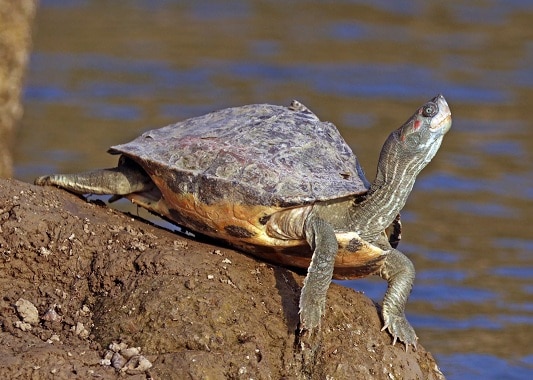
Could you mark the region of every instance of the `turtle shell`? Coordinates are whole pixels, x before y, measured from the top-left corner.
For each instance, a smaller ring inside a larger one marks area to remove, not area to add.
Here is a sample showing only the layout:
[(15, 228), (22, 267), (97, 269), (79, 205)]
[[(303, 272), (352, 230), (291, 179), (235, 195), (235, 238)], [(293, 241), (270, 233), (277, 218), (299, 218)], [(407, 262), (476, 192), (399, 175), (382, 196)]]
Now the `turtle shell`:
[(260, 104), (224, 109), (158, 129), (148, 131), (129, 143), (111, 147), (109, 152), (113, 154), (123, 154), (141, 165), (158, 186), (161, 182), (173, 194), (191, 194), (204, 205), (212, 205), (220, 203), (281, 207), (292, 207), (367, 192), (368, 184), (355, 155), (332, 123), (320, 121), (317, 116), (299, 103), (293, 102), (301, 107), (288, 107)]
[[(149, 131), (129, 143), (110, 148), (110, 153), (119, 154), (139, 165), (151, 178), (158, 190), (126, 195), (131, 201), (188, 229), (223, 240), (237, 248), (272, 262), (293, 267), (308, 268), (312, 254), (303, 232), (305, 220), (314, 202), (348, 197), (366, 192), (369, 185), (355, 156), (332, 123), (323, 122), (303, 105), (295, 101), (289, 107), (261, 104), (221, 110), (159, 129)], [(339, 250), (335, 264), (336, 278), (353, 278), (372, 273), (383, 259), (383, 251), (367, 244), (367, 250), (352, 244), (354, 235), (338, 234)], [(275, 226), (291, 226), (288, 231)]]

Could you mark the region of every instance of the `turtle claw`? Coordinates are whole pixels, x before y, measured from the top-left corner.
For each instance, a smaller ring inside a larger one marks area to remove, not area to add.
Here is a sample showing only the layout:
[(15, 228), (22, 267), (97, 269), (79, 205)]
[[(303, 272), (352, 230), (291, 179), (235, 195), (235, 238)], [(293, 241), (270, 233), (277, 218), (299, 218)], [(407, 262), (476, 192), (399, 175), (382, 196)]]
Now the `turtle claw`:
[(405, 317), (405, 315), (383, 315), (385, 323), (381, 331), (387, 330), (392, 335), (393, 339), (392, 346), (398, 341), (404, 342), (406, 351), (407, 351), (410, 344), (416, 352), (417, 347), (417, 342), (418, 338), (413, 328), (409, 323)]
[(310, 302), (304, 297), (302, 297), (300, 309), (299, 313), (300, 317), (299, 330), (302, 332), (308, 331), (311, 335), (315, 330), (320, 330), (322, 317), (325, 311), (325, 300), (320, 300), (319, 305), (313, 303), (309, 304)]

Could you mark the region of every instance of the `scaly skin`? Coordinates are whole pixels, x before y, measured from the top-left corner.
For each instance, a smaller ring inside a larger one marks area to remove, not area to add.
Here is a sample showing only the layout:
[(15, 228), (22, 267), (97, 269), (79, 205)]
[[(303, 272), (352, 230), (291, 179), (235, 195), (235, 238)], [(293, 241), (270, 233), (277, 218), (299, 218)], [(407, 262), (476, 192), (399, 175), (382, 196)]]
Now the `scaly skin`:
[[(317, 314), (316, 305), (323, 305), (322, 298), (328, 286), (317, 273), (329, 273), (325, 258), (331, 250), (331, 245), (326, 238), (321, 239), (326, 242), (322, 244), (315, 241), (316, 231), (319, 227), (323, 231), (327, 231), (321, 224), (325, 222), (332, 225), (334, 231), (348, 230), (357, 232), (361, 239), (377, 246), (386, 251), (386, 258), (378, 274), (388, 282), (388, 288), (384, 297), (382, 315), (384, 323), (383, 329), (387, 329), (393, 337), (393, 344), (398, 340), (405, 342), (406, 350), (410, 344), (416, 349), (417, 335), (405, 316), (405, 307), (415, 279), (415, 269), (410, 260), (397, 249), (393, 249), (383, 235), (383, 231), (392, 223), (405, 204), (414, 184), (416, 177), (435, 155), (445, 134), (451, 128), (451, 115), (447, 104), (443, 97), (439, 95), (423, 106), (403, 125), (389, 136), (381, 151), (376, 178), (362, 201), (351, 203), (347, 201), (336, 204), (317, 204), (310, 215), (306, 230), (308, 242), (314, 249), (313, 259), (302, 292), (300, 311), (303, 327), (307, 329), (312, 329), (319, 325), (322, 314)], [(315, 294), (319, 301), (309, 302), (309, 294)], [(318, 277), (312, 283), (310, 277)]]
[(79, 194), (111, 194), (120, 196), (143, 191), (148, 191), (155, 186), (150, 178), (132, 161), (122, 156), (119, 162), (119, 166), (115, 168), (101, 169), (75, 174), (58, 174), (39, 177), (33, 182), (37, 185), (44, 186), (50, 186), (55, 185)]
[[(440, 146), (444, 135), (450, 128), (451, 122), (449, 109), (443, 97), (438, 96), (424, 106), (399, 129), (391, 133), (384, 145), (381, 153), (376, 177), (365, 200), (355, 207), (351, 215), (353, 229), (360, 232), (362, 238), (385, 249), (391, 247), (386, 243), (380, 242), (381, 233), (394, 219), (403, 207), (419, 173), (432, 159)], [(413, 344), (416, 349), (417, 336), (405, 317), (404, 311), (407, 300), (412, 288), (416, 270), (410, 260), (400, 251), (393, 249), (389, 253), (379, 275), (388, 282), (388, 288), (384, 297), (382, 314), (384, 322), (384, 329), (388, 329), (393, 337), (393, 345), (398, 338), (407, 345)], [(437, 114), (432, 117), (429, 109), (436, 105)]]

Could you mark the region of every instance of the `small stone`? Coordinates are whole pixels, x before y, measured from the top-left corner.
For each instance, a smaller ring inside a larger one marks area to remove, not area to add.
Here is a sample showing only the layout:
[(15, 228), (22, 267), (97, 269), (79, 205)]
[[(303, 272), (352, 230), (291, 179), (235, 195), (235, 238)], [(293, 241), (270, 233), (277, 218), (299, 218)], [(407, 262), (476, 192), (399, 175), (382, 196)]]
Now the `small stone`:
[(220, 282), (226, 284), (227, 284), (233, 287), (233, 288), (237, 288), (235, 284), (229, 279), (220, 279)]
[(90, 310), (88, 306), (87, 305), (83, 305), (81, 309), (79, 311), (79, 315), (83, 316), (85, 317), (90, 315)]
[(62, 318), (55, 310), (56, 306), (55, 304), (49, 308), (41, 318), (42, 320), (52, 322), (59, 322), (63, 319)]
[(43, 246), (44, 247), (40, 247), (39, 251), (39, 255), (45, 257), (45, 258), (51, 255), (52, 253), (49, 249)]
[[(66, 299), (68, 296), (68, 294), (60, 289), (55, 289), (55, 291), (54, 291), (56, 295), (61, 297), (62, 299)], [(57, 306), (59, 308), (60, 308), (58, 304)]]
[(119, 343), (117, 342), (113, 342), (109, 345), (109, 349), (113, 351), (114, 352), (119, 352), (123, 349), (125, 349), (129, 346), (125, 343), (123, 342)]
[(209, 274), (208, 276), (207, 274), (207, 279), (210, 280), (214, 279), (214, 275)]
[(130, 347), (120, 351), (120, 354), (127, 360), (128, 360), (134, 356), (140, 354), (140, 347)]
[(114, 353), (112, 350), (106, 350), (105, 354), (104, 355), (103, 360), (108, 360), (109, 362), (109, 364)]
[(188, 247), (188, 242), (186, 241), (177, 240), (173, 241), (173, 249), (176, 250), (180, 250)]
[(112, 357), (111, 360), (111, 364), (115, 369), (120, 370), (123, 368), (127, 361), (126, 360), (122, 355), (117, 352), (115, 352)]
[(30, 331), (32, 328), (31, 324), (27, 323), (28, 322), (19, 321), (15, 321), (13, 326), (25, 332), (26, 331)]
[(84, 339), (88, 338), (89, 334), (90, 335), (88, 330), (84, 327), (83, 323), (79, 322), (76, 325), (71, 328), (72, 331), (81, 338)]
[(25, 322), (36, 326), (39, 322), (39, 316), (38, 311), (34, 304), (27, 300), (22, 298), (20, 298), (15, 304), (17, 311), (19, 315), (23, 320)]
[(127, 374), (132, 375), (139, 374), (145, 372), (152, 367), (152, 363), (146, 358), (142, 355), (136, 355), (129, 360), (125, 365), (122, 370), (126, 372)]
[(53, 334), (46, 342), (50, 344), (53, 344), (55, 342), (60, 342), (60, 338), (57, 334)]

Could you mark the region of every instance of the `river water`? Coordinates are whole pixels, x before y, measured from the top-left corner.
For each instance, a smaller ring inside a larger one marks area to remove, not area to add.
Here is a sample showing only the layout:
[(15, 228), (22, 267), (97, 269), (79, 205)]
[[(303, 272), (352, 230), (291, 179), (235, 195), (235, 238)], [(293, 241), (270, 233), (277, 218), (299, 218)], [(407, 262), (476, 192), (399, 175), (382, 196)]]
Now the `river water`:
[[(334, 122), (361, 160), (370, 179), (374, 175), (380, 147), (390, 131), (403, 123), (418, 106), (437, 93), (444, 93), (451, 107), (455, 121), (434, 161), (422, 172), (402, 216), (405, 225), (401, 248), (415, 263), (418, 278), (406, 311), (422, 342), (435, 356), (448, 379), (533, 379), (533, 231), (531, 220), (533, 206), (533, 2), (526, 0), (432, 1), (292, 1), (198, 0), (194, 1), (146, 0), (124, 1), (42, 0), (35, 26), (34, 46), (24, 99), (26, 108), (16, 145), (16, 177), (27, 181), (50, 172), (70, 172), (114, 165), (116, 158), (105, 154), (107, 146), (131, 140), (141, 132), (223, 107), (262, 102), (286, 104), (296, 97), (323, 119)], [(343, 283), (380, 301), (385, 287), (384, 281), (367, 279)]]

